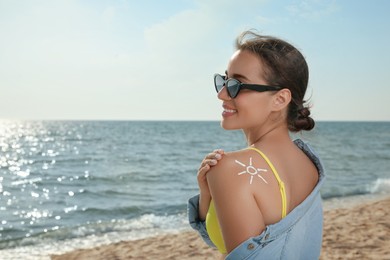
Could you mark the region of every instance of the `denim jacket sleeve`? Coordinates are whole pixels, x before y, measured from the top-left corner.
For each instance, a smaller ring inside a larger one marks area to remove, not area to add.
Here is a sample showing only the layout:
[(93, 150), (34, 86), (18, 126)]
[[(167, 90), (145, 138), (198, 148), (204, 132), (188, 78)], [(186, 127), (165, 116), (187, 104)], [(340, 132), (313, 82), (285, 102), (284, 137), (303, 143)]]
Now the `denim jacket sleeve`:
[(199, 206), (199, 195), (196, 195), (188, 200), (187, 208), (187, 212), (190, 226), (199, 233), (202, 238), (205, 242), (208, 245), (212, 247), (216, 247), (215, 246), (211, 240), (207, 232), (206, 227), (205, 221), (201, 221), (199, 218), (199, 212), (198, 214)]

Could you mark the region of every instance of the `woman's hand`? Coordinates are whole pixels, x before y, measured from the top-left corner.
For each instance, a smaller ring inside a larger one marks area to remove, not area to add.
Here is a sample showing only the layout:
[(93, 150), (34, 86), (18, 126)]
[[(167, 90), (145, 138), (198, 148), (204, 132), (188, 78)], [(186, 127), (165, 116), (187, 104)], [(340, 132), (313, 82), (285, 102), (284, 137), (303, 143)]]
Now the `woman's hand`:
[(205, 195), (210, 195), (210, 192), (208, 187), (207, 180), (206, 176), (211, 167), (216, 165), (218, 162), (218, 160), (222, 159), (224, 152), (222, 149), (217, 149), (207, 155), (203, 160), (198, 171), (197, 175), (198, 185), (201, 193)]
[(208, 154), (203, 160), (198, 171), (197, 176), (198, 184), (200, 191), (199, 208), (199, 212), (198, 212), (200, 220), (204, 221), (206, 217), (208, 210), (211, 198), (211, 194), (208, 185), (206, 176), (211, 167), (217, 165), (218, 161), (218, 160), (222, 159), (222, 157), (224, 153), (224, 151), (220, 149), (216, 150), (212, 151), (214, 152)]

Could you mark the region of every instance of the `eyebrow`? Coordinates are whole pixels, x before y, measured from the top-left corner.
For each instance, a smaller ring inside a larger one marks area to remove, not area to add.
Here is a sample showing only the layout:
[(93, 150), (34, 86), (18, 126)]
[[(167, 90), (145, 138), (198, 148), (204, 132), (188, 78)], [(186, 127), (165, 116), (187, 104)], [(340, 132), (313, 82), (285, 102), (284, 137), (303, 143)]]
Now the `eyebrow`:
[[(230, 76), (230, 78), (234, 78), (238, 80), (244, 79), (243, 80), (249, 81), (249, 80), (246, 76), (239, 74), (234, 74)], [(228, 76), (227, 70), (225, 70), (225, 75)]]

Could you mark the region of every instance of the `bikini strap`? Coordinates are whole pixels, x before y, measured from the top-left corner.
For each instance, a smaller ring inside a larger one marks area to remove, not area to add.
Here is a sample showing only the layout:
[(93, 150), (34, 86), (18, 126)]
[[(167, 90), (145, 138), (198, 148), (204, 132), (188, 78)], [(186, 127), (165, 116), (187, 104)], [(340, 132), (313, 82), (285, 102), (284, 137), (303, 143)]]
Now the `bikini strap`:
[(258, 149), (254, 147), (248, 147), (248, 149), (256, 151), (267, 163), (271, 169), (278, 183), (281, 195), (282, 203), (282, 218), (284, 218), (287, 214), (287, 204), (285, 187), (284, 183), (280, 178), (275, 168), (271, 162), (265, 154)]

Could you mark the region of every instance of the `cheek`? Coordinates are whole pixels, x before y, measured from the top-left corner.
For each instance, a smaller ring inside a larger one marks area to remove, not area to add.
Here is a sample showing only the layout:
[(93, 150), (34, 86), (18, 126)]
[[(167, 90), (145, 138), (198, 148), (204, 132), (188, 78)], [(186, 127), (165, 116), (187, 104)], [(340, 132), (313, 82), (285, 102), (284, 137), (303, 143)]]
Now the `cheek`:
[(262, 121), (266, 118), (267, 118), (271, 111), (271, 109), (270, 98), (265, 95), (260, 94), (265, 94), (263, 93), (259, 93), (260, 95), (254, 95), (256, 93), (251, 93), (252, 95), (244, 95), (240, 96), (240, 98), (236, 100), (236, 104), (238, 109), (239, 109), (239, 113), (247, 118), (247, 120)]

